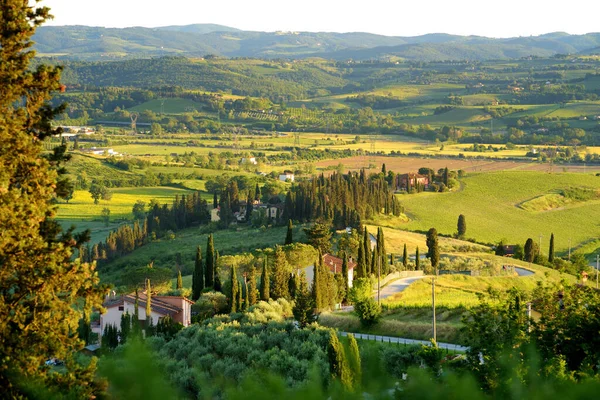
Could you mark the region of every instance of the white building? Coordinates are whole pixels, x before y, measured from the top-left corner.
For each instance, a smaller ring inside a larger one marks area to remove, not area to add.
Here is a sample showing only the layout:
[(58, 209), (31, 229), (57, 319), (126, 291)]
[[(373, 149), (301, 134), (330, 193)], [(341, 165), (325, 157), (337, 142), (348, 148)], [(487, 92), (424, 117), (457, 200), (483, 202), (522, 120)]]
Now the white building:
[[(333, 273), (341, 273), (342, 269), (343, 259), (337, 257), (330, 254), (324, 254), (323, 257), (323, 265), (328, 268)], [(348, 259), (348, 283), (350, 288), (352, 285), (354, 274), (354, 270), (357, 264), (352, 259)], [(305, 268), (304, 269), (309, 286), (311, 286), (314, 278), (314, 264)]]
[(287, 170), (283, 172), (285, 173), (279, 175), (279, 180), (285, 182), (289, 180), (290, 182), (294, 182), (294, 173), (291, 171), (287, 171)]
[[(181, 323), (185, 328), (191, 324), (191, 309), (192, 301), (182, 296), (151, 296), (151, 314), (152, 322), (155, 326), (159, 320), (168, 316), (172, 318), (174, 322)], [(101, 336), (106, 326), (113, 325), (120, 329), (121, 320), (121, 316), (126, 313), (132, 316), (135, 314), (135, 294), (129, 294), (120, 296), (108, 296), (104, 301), (103, 306), (107, 311), (100, 316), (99, 325), (93, 326), (91, 330)], [(138, 319), (141, 321), (147, 321), (146, 310), (146, 302), (147, 298), (144, 293), (138, 293)]]

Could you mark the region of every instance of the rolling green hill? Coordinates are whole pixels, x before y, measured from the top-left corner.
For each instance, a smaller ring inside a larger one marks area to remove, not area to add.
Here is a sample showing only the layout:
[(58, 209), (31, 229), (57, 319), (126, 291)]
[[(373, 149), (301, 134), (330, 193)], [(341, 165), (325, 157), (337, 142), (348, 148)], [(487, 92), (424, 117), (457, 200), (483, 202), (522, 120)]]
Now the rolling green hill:
[(498, 39), (475, 36), (462, 36), (443, 34), (430, 34), (413, 37), (394, 37), (357, 32), (351, 33), (316, 32), (253, 32), (212, 24), (195, 24), (195, 25), (148, 28), (136, 27), (119, 29), (81, 26), (69, 26), (41, 27), (34, 37), (36, 50), (43, 54), (82, 59), (104, 59), (130, 57), (148, 57), (170, 55), (182, 55), (194, 57), (212, 54), (232, 57), (291, 58), (320, 56), (325, 58), (365, 60), (392, 56), (420, 61), (469, 59), (474, 60), (517, 58), (527, 56), (549, 56), (555, 54), (570, 54), (589, 51), (600, 46), (600, 34), (573, 35), (554, 33), (533, 37)]

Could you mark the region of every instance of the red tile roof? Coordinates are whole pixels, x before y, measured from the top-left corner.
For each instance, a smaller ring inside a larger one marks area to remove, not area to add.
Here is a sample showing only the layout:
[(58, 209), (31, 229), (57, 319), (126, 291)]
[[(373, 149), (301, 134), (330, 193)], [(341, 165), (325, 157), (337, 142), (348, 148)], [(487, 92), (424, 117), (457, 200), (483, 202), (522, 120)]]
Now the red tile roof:
[[(343, 259), (334, 256), (330, 254), (323, 254), (323, 261), (324, 265), (328, 267), (332, 272), (336, 273), (341, 273), (342, 269)], [(350, 260), (348, 262), (348, 269), (351, 270), (358, 264)]]

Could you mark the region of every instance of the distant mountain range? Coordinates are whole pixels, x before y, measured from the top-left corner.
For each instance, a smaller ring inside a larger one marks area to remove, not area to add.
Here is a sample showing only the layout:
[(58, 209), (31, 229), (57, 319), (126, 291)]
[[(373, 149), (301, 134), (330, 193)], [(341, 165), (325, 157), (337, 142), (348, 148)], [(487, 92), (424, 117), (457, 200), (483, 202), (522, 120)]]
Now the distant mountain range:
[(291, 32), (264, 32), (244, 31), (226, 26), (211, 24), (195, 24), (183, 26), (170, 26), (155, 28), (134, 27), (121, 29), (83, 26), (49, 26), (38, 28), (34, 38), (36, 50), (41, 54), (73, 59), (102, 60), (178, 55), (192, 57), (211, 55), (231, 57), (275, 58), (296, 58), (319, 57), (338, 60), (401, 59), (421, 61), (510, 59), (531, 56), (547, 57), (556, 54), (600, 54), (600, 33), (590, 33), (583, 35), (574, 35), (558, 32), (532, 37), (522, 37), (499, 39), (476, 36), (463, 36), (444, 34), (430, 34), (412, 37), (393, 37), (367, 33)]

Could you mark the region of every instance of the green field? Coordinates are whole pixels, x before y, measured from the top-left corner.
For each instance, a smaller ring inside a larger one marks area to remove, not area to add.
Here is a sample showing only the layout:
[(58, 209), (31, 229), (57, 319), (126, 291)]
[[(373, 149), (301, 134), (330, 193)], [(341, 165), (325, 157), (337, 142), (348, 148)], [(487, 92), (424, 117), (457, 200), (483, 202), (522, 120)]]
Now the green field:
[(161, 203), (166, 203), (171, 204), (175, 196), (190, 193), (190, 191), (185, 189), (166, 187), (137, 187), (135, 188), (112, 188), (113, 195), (111, 200), (100, 200), (99, 204), (95, 204), (89, 192), (84, 190), (76, 190), (73, 197), (68, 203), (61, 203), (58, 207), (58, 219), (64, 221), (75, 221), (100, 219), (101, 212), (103, 208), (107, 208), (111, 211), (110, 215), (111, 219), (132, 219), (132, 207), (139, 200), (143, 201), (147, 204), (153, 199), (157, 200)]
[(483, 242), (496, 243), (502, 239), (514, 244), (519, 243), (524, 244), (525, 240), (530, 237), (538, 239), (543, 234), (542, 251), (548, 251), (547, 242), (552, 232), (556, 238), (555, 247), (558, 252), (566, 253), (570, 239), (574, 248), (600, 235), (600, 227), (590, 221), (600, 220), (600, 205), (597, 201), (579, 202), (570, 207), (556, 209), (552, 211), (532, 212), (520, 208), (519, 204), (548, 193), (570, 187), (583, 187), (600, 188), (600, 178), (595, 175), (563, 173), (550, 174), (541, 172), (517, 171), (506, 171), (475, 174), (462, 179), (460, 190), (443, 194), (427, 192), (413, 195), (403, 195), (399, 197), (410, 219), (407, 223), (401, 222), (385, 221), (386, 225), (409, 230), (426, 231), (433, 226), (441, 233), (450, 235), (456, 232), (458, 214), (465, 214), (467, 222), (467, 237), (471, 237)]
[(145, 110), (149, 110), (159, 114), (162, 112), (169, 114), (182, 114), (186, 112), (201, 111), (203, 107), (201, 103), (193, 102), (195, 101), (179, 98), (167, 98), (165, 99), (155, 99), (130, 108), (128, 111), (132, 111), (141, 112)]

